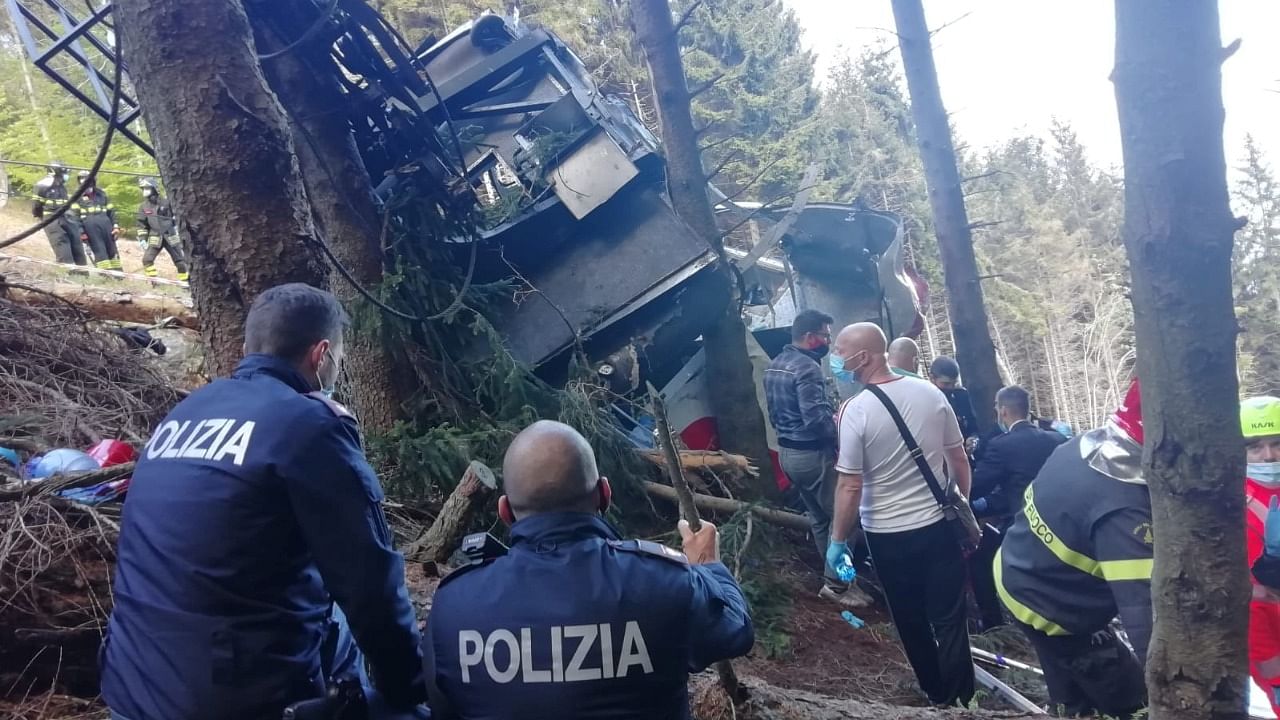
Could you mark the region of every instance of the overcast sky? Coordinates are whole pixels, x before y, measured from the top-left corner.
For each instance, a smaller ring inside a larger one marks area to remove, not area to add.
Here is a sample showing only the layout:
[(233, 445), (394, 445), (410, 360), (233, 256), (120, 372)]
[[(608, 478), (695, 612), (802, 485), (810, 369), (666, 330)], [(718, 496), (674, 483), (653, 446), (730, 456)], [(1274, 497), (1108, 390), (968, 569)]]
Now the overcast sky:
[[(955, 21), (933, 37), (934, 49), (943, 98), (959, 138), (978, 149), (1022, 133), (1046, 134), (1054, 116), (1071, 123), (1096, 163), (1119, 167), (1121, 155), (1113, 87), (1108, 79), (1114, 60), (1114, 9), (1112, 0), (925, 0), (926, 15), (931, 29)], [(1280, 43), (1274, 41), (1280, 31), (1280, 3), (1273, 0), (1222, 0), (1220, 13), (1224, 43), (1242, 37), (1242, 48), (1224, 65), (1225, 147), (1229, 167), (1239, 165), (1245, 133), (1253, 134), (1274, 166), (1280, 165), (1280, 92)], [(890, 0), (786, 0), (796, 11), (804, 30), (805, 43), (818, 54), (818, 76), (824, 79), (827, 69), (840, 57), (885, 42), (896, 43)]]

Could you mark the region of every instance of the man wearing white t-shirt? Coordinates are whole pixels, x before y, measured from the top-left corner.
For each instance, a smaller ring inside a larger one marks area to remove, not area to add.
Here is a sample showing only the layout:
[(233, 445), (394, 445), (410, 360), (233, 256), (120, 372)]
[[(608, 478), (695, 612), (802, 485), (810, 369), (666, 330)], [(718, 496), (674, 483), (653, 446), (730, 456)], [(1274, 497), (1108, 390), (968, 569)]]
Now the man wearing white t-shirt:
[[(836, 467), (839, 475), (827, 562), (835, 567), (849, 551), (846, 541), (861, 517), (861, 524), (896, 627), (919, 684), (935, 705), (969, 704), (975, 690), (967, 632), (964, 599), (965, 564), (957, 539), (943, 521), (943, 513), (884, 404), (872, 392), (861, 392), (843, 405), (838, 416), (839, 452)], [(845, 327), (836, 339), (831, 362), (832, 371), (863, 384), (878, 386), (898, 410), (940, 483), (956, 482), (964, 495), (969, 495), (970, 471), (956, 417), (944, 394), (927, 381), (895, 375), (887, 365), (885, 336), (877, 325), (859, 323)]]

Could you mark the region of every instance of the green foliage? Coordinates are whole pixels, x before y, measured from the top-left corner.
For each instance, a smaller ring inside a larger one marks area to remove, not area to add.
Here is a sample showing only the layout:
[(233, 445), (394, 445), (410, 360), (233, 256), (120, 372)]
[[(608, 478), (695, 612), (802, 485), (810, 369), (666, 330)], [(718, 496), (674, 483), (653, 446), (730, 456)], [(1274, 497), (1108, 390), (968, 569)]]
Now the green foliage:
[(1280, 351), (1276, 348), (1280, 339), (1280, 188), (1270, 166), (1251, 136), (1247, 137), (1243, 161), (1233, 195), (1235, 209), (1245, 217), (1247, 224), (1237, 233), (1237, 247), (1233, 258), (1237, 316), (1242, 331), (1238, 339), (1241, 391), (1246, 396), (1260, 394), (1280, 394)]
[[(814, 120), (820, 96), (813, 84), (814, 55), (800, 46), (801, 29), (793, 11), (781, 0), (706, 0), (698, 7), (680, 36), (690, 90), (697, 92), (707, 83), (714, 83), (695, 96), (693, 106), (696, 126), (703, 128), (702, 145), (708, 148), (702, 160), (709, 173), (722, 168), (712, 181), (731, 195), (750, 187), (747, 196), (767, 199), (794, 192), (807, 165), (815, 159), (817, 125)], [(677, 12), (687, 9), (689, 0), (674, 4)]]
[[(0, 34), (0, 158), (25, 162), (44, 163), (56, 159), (73, 166), (90, 167), (98, 152), (106, 129), (105, 123), (30, 64), (12, 37)], [(102, 173), (97, 183), (111, 198), (117, 209), (117, 219), (125, 228), (133, 225), (135, 209), (142, 199), (136, 177)], [(102, 168), (158, 174), (154, 161), (145, 153), (123, 137), (116, 135)], [(25, 205), (35, 183), (47, 174), (43, 169), (6, 165), (5, 170), (9, 175), (15, 204)], [(70, 185), (75, 184), (75, 171), (71, 171)], [(31, 82), (31, 92), (27, 90), (26, 78)]]

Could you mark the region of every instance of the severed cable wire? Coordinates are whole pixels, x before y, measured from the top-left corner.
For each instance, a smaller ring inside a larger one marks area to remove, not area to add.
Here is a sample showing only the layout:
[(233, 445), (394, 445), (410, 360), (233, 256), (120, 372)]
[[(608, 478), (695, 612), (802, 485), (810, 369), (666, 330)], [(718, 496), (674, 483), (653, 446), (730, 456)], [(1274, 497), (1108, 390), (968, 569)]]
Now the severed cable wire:
[(0, 249), (10, 246), (35, 234), (59, 219), (64, 214), (85, 194), (94, 181), (99, 170), (104, 162), (115, 133), (122, 93), (123, 62), (118, 59), (115, 64), (110, 114), (107, 121), (107, 129), (97, 155), (89, 171), (89, 176), (65, 202), (53, 212), (45, 216), (41, 221), (21, 232), (0, 242)]

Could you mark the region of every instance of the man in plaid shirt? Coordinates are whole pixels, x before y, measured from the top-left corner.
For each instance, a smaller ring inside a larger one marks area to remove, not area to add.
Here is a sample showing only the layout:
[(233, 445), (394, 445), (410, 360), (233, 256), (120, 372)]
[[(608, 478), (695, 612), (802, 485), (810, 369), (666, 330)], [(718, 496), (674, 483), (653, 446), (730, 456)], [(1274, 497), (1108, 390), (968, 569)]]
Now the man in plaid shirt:
[[(834, 410), (820, 363), (830, 349), (832, 317), (811, 308), (800, 312), (792, 322), (792, 340), (771, 363), (764, 376), (764, 386), (769, 419), (777, 434), (781, 467), (802, 498), (820, 556), (826, 552), (833, 509), (836, 474), (834, 469), (837, 443)], [(818, 596), (846, 607), (862, 607), (872, 602), (865, 593), (840, 581), (833, 569), (824, 565), (825, 582)]]

